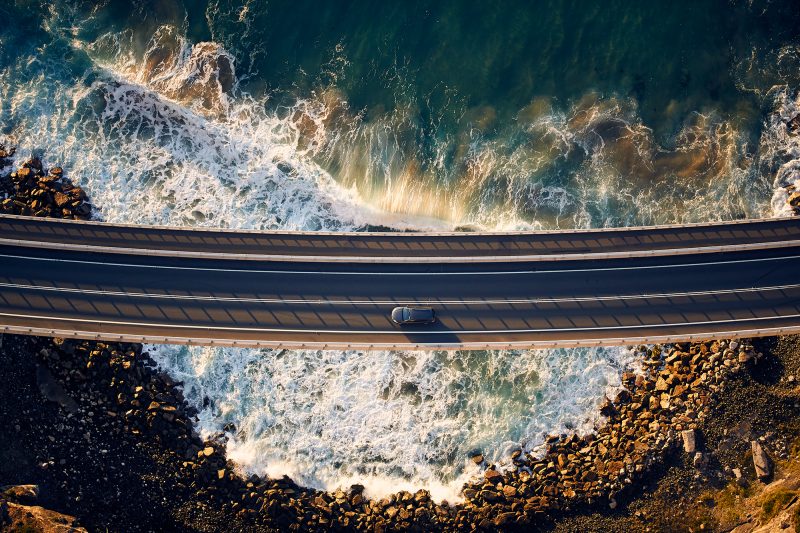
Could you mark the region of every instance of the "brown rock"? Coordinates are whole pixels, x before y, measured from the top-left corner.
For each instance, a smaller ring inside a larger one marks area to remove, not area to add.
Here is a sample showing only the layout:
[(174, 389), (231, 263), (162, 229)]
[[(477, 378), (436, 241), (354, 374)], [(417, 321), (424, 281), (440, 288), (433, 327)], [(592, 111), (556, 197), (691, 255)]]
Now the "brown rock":
[(39, 506), (27, 506), (8, 502), (6, 511), (7, 515), (6, 524), (1, 524), (4, 528), (8, 527), (7, 531), (33, 531), (45, 533), (86, 533), (87, 530), (76, 525), (76, 518), (49, 510)]
[(482, 490), (480, 493), (480, 497), (485, 501), (491, 503), (498, 501), (500, 499), (500, 495), (492, 490)]
[(11, 501), (24, 504), (27, 503), (31, 503), (37, 499), (39, 495), (39, 487), (36, 485), (17, 485), (15, 486), (7, 486), (0, 488), (0, 493), (2, 497)]
[(755, 440), (751, 441), (751, 445), (755, 470), (758, 477), (763, 480), (767, 478), (771, 475), (771, 462), (768, 456), (758, 441)]
[(489, 469), (485, 471), (484, 475), (487, 481), (495, 483), (503, 479), (503, 474), (498, 471), (494, 469)]
[(560, 469), (564, 469), (567, 465), (568, 463), (568, 459), (566, 455), (564, 454), (558, 454), (557, 459), (558, 465)]
[(506, 513), (501, 513), (495, 518), (494, 523), (495, 526), (501, 526), (515, 522), (517, 517), (514, 512), (504, 512)]
[(465, 488), (463, 491), (464, 498), (467, 500), (472, 500), (476, 497), (478, 493), (475, 489)]
[(513, 486), (509, 485), (505, 485), (503, 488), (503, 493), (508, 499), (517, 495), (517, 489)]
[(61, 192), (56, 192), (54, 196), (54, 199), (56, 206), (60, 208), (67, 204), (70, 200), (69, 196)]

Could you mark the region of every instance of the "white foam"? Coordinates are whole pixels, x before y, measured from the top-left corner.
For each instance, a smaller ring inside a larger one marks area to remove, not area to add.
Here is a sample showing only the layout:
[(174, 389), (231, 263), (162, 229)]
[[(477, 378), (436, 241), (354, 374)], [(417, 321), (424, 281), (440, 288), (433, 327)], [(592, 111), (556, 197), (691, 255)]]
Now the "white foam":
[(768, 117), (766, 126), (761, 138), (759, 153), (761, 160), (761, 166), (767, 171), (774, 171), (774, 192), (771, 200), (772, 214), (776, 216), (786, 216), (794, 213), (788, 204), (789, 189), (800, 190), (800, 131), (791, 131), (789, 125), (792, 120), (800, 120), (800, 93), (792, 91), (785, 87), (778, 87), (773, 90), (771, 97), (773, 103), (772, 110)]
[(466, 352), (354, 352), (220, 349), (162, 346), (149, 347), (158, 363), (175, 378), (184, 381), (186, 397), (201, 409), (205, 397), (213, 403), (201, 411), (199, 427), (204, 435), (213, 434), (230, 421), (238, 427), (228, 443), (229, 456), (251, 473), (286, 474), (302, 484), (331, 490), (361, 482), (373, 496), (382, 496), (403, 487), (428, 489), (439, 498), (456, 501), (463, 482), (476, 472), (468, 457), (470, 450), (480, 449), (490, 461), (505, 461), (513, 448), (536, 449), (550, 432), (590, 432), (597, 420), (596, 406), (605, 393), (611, 397), (620, 385), (620, 370), (633, 363), (633, 355), (624, 349)]

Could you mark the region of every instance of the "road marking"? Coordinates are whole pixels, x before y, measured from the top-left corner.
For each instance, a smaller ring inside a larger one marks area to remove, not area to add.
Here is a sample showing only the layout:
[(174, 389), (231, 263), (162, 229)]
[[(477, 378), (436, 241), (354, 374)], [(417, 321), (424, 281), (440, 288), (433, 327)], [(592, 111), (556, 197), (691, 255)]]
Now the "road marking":
[(633, 251), (514, 255), (456, 256), (352, 256), (266, 254), (199, 252), (186, 250), (113, 247), (45, 241), (40, 241), (0, 238), (0, 245), (35, 248), (51, 250), (65, 250), (82, 252), (157, 257), (270, 262), (343, 263), (376, 264), (382, 263), (393, 264), (456, 264), (536, 262), (621, 259), (719, 253), (785, 248), (800, 246), (800, 240), (762, 242), (725, 245), (656, 249)]
[(454, 272), (370, 272), (326, 271), (304, 271), (282, 270), (191, 267), (168, 265), (154, 265), (95, 261), (57, 258), (35, 257), (10, 254), (0, 254), (0, 257), (45, 262), (67, 263), (110, 266), (128, 268), (136, 268), (233, 273), (316, 275), (401, 276), (461, 276), (541, 274), (556, 273), (573, 273), (607, 271), (645, 270), (707, 266), (800, 259), (800, 255), (720, 261), (672, 264), (668, 265), (646, 265), (626, 267), (610, 267), (567, 269), (541, 270)]
[(484, 335), (491, 334), (542, 333), (550, 332), (567, 333), (571, 332), (627, 330), (635, 329), (698, 326), (782, 319), (800, 318), (800, 314), (780, 315), (765, 317), (759, 317), (710, 321), (648, 324), (644, 325), (609, 326), (600, 326), (584, 328), (505, 329), (499, 330), (454, 330), (440, 331), (418, 330), (355, 330), (321, 330), (286, 328), (253, 328), (229, 326), (203, 326), (192, 324), (181, 325), (109, 320), (101, 319), (88, 319), (40, 315), (20, 314), (0, 312), (0, 316), (27, 319), (61, 321), (121, 326), (184, 329), (214, 331), (212, 330), (258, 333), (291, 333), (314, 334), (345, 334), (368, 335), (411, 335), (416, 336), (478, 334)]
[(223, 302), (263, 303), (280, 304), (351, 305), (460, 305), (464, 306), (479, 305), (584, 302), (667, 298), (703, 296), (760, 292), (795, 289), (800, 288), (800, 284), (793, 284), (772, 286), (666, 293), (615, 295), (592, 297), (574, 297), (506, 299), (460, 300), (437, 300), (433, 299), (421, 301), (411, 300), (342, 300), (308, 299), (254, 298), (210, 296), (180, 295), (102, 290), (98, 289), (65, 288), (0, 282), (0, 288), (5, 288), (75, 294), (83, 294), (157, 299)]

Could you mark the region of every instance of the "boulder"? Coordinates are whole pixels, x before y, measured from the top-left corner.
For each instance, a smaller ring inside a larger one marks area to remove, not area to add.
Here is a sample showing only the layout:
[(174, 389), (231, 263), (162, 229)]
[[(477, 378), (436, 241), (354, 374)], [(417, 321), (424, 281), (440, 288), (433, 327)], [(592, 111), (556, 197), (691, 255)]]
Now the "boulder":
[(69, 396), (67, 392), (44, 365), (37, 365), (36, 374), (36, 378), (39, 389), (43, 396), (49, 400), (57, 403), (69, 413), (74, 414), (78, 412), (79, 408), (77, 403), (73, 398)]
[(693, 467), (700, 469), (704, 468), (707, 464), (707, 458), (704, 454), (700, 452), (696, 452), (693, 459)]
[(492, 469), (487, 469), (484, 475), (487, 481), (494, 483), (503, 480), (503, 475), (499, 471)]
[(503, 493), (508, 499), (517, 495), (517, 489), (513, 486), (509, 485), (505, 485), (503, 488)]
[(689, 429), (681, 432), (683, 443), (684, 450), (687, 454), (691, 454), (695, 453), (697, 449), (696, 434), (695, 430)]
[(608, 417), (612, 416), (612, 415), (616, 414), (617, 410), (611, 400), (606, 397), (601, 405), (600, 410), (601, 415)]
[(502, 526), (508, 524), (513, 523), (517, 521), (517, 517), (515, 513), (511, 512), (505, 512), (501, 513), (495, 518), (494, 523), (495, 526)]
[(70, 200), (69, 196), (60, 192), (56, 192), (54, 196), (54, 199), (56, 206), (60, 208), (67, 204)]
[(753, 456), (753, 461), (756, 474), (762, 480), (769, 478), (771, 474), (771, 462), (768, 456), (758, 441), (754, 440), (751, 441), (751, 445)]

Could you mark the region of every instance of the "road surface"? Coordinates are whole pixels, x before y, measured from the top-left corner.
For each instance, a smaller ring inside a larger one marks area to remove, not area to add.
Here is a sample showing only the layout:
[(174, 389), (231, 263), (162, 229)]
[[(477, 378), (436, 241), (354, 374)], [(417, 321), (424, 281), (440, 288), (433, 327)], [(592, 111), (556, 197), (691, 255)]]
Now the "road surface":
[[(800, 332), (800, 218), (714, 225), (571, 232), (492, 234), (370, 234), (364, 235), (195, 231), (42, 220), (0, 216), (0, 329), (7, 332), (149, 342), (325, 349), (478, 349), (616, 345), (674, 341), (723, 336), (751, 336)], [(405, 304), (432, 305), (439, 319), (433, 326), (401, 328), (388, 319), (392, 307)]]

